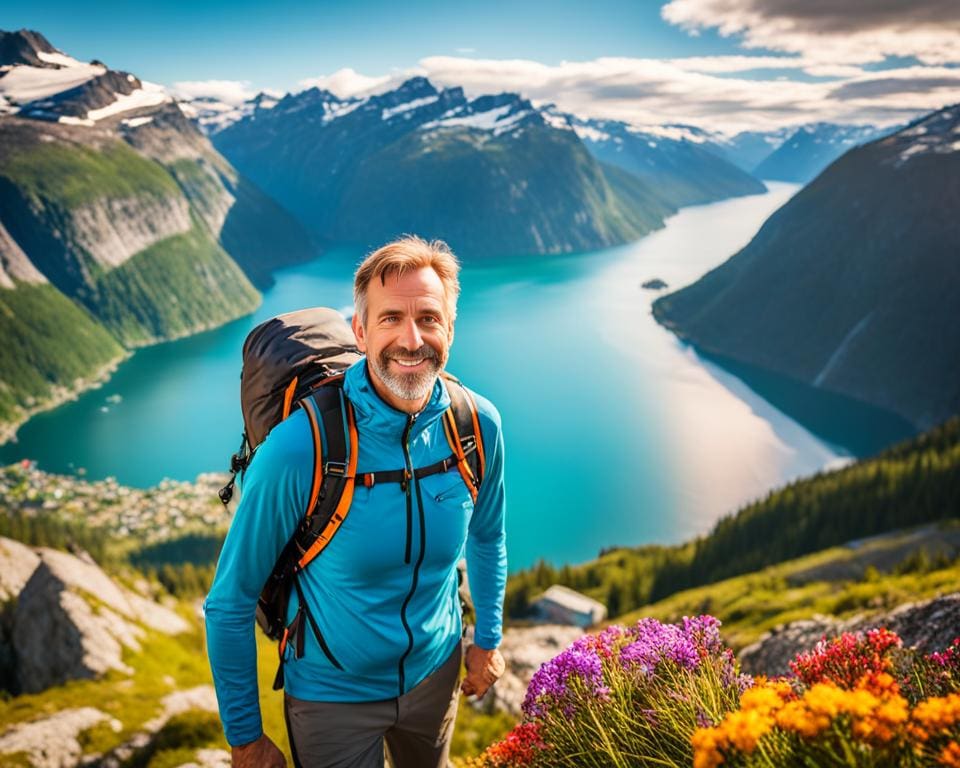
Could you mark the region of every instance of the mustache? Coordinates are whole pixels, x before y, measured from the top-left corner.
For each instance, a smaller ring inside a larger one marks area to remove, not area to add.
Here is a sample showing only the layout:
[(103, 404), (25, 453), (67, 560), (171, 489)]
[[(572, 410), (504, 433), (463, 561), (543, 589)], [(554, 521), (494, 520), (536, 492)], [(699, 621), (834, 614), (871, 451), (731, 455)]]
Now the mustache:
[(436, 360), (438, 357), (436, 350), (428, 345), (424, 345), (420, 348), (412, 352), (393, 348), (388, 348), (382, 352), (381, 357), (385, 359), (396, 359), (409, 362), (430, 359)]

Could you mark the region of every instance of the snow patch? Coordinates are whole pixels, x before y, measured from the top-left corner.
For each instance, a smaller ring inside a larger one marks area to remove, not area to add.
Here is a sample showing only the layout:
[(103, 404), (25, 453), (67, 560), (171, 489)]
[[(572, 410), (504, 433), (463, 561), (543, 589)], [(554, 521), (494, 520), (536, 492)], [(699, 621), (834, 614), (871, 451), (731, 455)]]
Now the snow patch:
[(687, 127), (679, 126), (659, 125), (641, 126), (627, 125), (626, 128), (628, 132), (635, 134), (647, 134), (677, 141), (685, 140), (694, 143), (706, 143), (707, 137)]
[(553, 128), (561, 130), (576, 130), (569, 122), (565, 116), (548, 111), (541, 111), (541, 115), (547, 125)]
[(52, 69), (22, 65), (15, 66), (0, 79), (0, 94), (12, 102), (21, 104), (48, 97), (78, 86), (106, 72), (106, 67), (99, 65), (83, 64), (79, 63), (75, 66)]
[(153, 122), (153, 116), (143, 116), (139, 117), (125, 119), (121, 121), (122, 124), (130, 128), (135, 128)]
[(118, 95), (116, 101), (105, 107), (88, 111), (87, 118), (96, 121), (131, 110), (155, 106), (172, 100), (160, 85), (143, 82), (143, 87), (135, 90), (131, 93), (126, 95)]
[(462, 127), (491, 131), (496, 135), (504, 133), (529, 114), (529, 110), (524, 110), (508, 116), (513, 104), (509, 104), (486, 111), (457, 117), (450, 117), (426, 123), (420, 128), (427, 130), (435, 128)]
[(71, 67), (84, 66), (84, 63), (77, 60), (69, 56), (59, 52), (54, 53), (38, 51), (36, 56), (42, 61), (64, 67)]
[(84, 126), (88, 127), (94, 125), (94, 121), (90, 119), (72, 116), (59, 116), (58, 121), (60, 123), (71, 125)]
[(423, 107), (438, 101), (440, 95), (436, 95), (422, 98), (393, 107), (384, 109), (380, 118), (385, 121), (390, 119), (396, 115)]
[(579, 137), (583, 140), (594, 142), (601, 142), (609, 140), (611, 138), (610, 134), (593, 127), (585, 125), (576, 125), (574, 129), (578, 137)]
[(350, 102), (343, 104), (330, 105), (328, 102), (324, 104), (325, 114), (322, 122), (327, 123), (340, 118), (350, 113), (366, 103), (367, 99), (362, 99), (354, 102)]

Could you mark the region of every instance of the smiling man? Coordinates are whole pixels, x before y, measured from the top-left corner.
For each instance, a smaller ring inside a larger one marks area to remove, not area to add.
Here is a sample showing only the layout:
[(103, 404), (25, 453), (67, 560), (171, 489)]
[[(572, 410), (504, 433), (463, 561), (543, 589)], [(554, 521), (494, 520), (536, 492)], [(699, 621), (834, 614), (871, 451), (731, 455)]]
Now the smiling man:
[[(353, 408), (358, 435), (357, 484), (347, 516), (321, 556), (298, 575), (296, 601), (301, 594), (314, 632), (302, 632), (303, 654), (284, 663), (286, 723), (296, 766), (370, 768), (384, 765), (384, 743), (394, 768), (446, 768), (459, 694), (482, 696), (505, 669), (499, 652), (506, 571), (502, 434), (499, 415), (492, 404), (442, 374), (453, 339), (459, 288), (457, 260), (444, 243), (406, 236), (377, 250), (365, 259), (355, 274), (353, 331), (363, 357), (346, 371), (342, 388)], [(263, 732), (257, 690), (252, 619), (256, 598), (278, 555), (295, 528), (311, 492), (314, 457), (309, 421), (300, 409), (276, 426), (259, 449), (244, 478), (243, 495), (224, 546), (206, 606), (208, 645), (220, 709), (235, 766), (284, 766), (284, 756)], [(451, 407), (451, 389), (460, 387), (474, 407), (484, 468), (482, 482), (473, 489), (453, 461), (445, 427)], [(475, 642), (463, 651), (457, 564), (465, 554), (476, 615)], [(458, 686), (463, 657), (468, 673)]]

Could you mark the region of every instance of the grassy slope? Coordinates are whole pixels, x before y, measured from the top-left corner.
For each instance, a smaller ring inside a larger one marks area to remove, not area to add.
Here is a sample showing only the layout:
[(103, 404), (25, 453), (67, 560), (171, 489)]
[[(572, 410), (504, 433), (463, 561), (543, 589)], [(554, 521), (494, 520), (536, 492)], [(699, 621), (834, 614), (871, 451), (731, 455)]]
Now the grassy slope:
[(0, 157), (0, 172), (37, 201), (61, 207), (68, 210), (101, 198), (129, 198), (144, 195), (166, 197), (179, 194), (179, 189), (169, 174), (157, 164), (145, 159), (127, 144), (118, 140), (97, 149), (79, 144), (49, 143), (38, 143)]
[(93, 289), (82, 298), (111, 331), (128, 346), (180, 336), (215, 326), (253, 310), (259, 304), (259, 295), (236, 264), (198, 223), (190, 232), (167, 238), (138, 253), (119, 267), (97, 275)]
[(960, 520), (916, 530), (895, 532), (866, 542), (859, 546), (837, 547), (713, 584), (684, 591), (619, 617), (612, 623), (627, 624), (648, 616), (665, 621), (678, 621), (682, 616), (709, 613), (724, 621), (724, 638), (736, 649), (746, 646), (777, 625), (821, 614), (842, 617), (872, 610), (890, 609), (905, 602), (927, 598), (956, 590), (960, 584)]
[(70, 385), (76, 380), (89, 376), (122, 356), (123, 349), (87, 312), (50, 285), (19, 284), (13, 289), (0, 289), (0, 368), (0, 422), (14, 421), (51, 397), (56, 384)]

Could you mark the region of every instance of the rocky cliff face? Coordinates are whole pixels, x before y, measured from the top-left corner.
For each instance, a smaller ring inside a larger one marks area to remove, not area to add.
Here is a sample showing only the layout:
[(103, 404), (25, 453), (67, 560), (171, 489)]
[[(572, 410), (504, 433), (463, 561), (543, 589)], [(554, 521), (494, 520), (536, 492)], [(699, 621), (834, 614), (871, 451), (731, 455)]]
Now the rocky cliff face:
[(5, 634), (11, 642), (5, 650), (16, 674), (10, 680), (17, 692), (35, 692), (76, 679), (98, 677), (111, 669), (132, 673), (122, 660), (123, 649), (138, 651), (146, 628), (171, 635), (187, 631), (188, 625), (178, 614), (117, 584), (94, 563), (66, 553), (46, 548), (34, 550), (9, 539), (0, 538), (0, 589), (4, 601), (14, 600), (15, 608), (5, 613)]
[(42, 35), (24, 30), (0, 34), (0, 217), (0, 337), (9, 340), (0, 358), (0, 439), (6, 439), (20, 420), (105, 376), (129, 348), (198, 332), (252, 311), (260, 300), (254, 285), (269, 286), (274, 268), (314, 257), (317, 251), (311, 237), (290, 215), (236, 172), (161, 88), (98, 62), (81, 62), (54, 48)]

